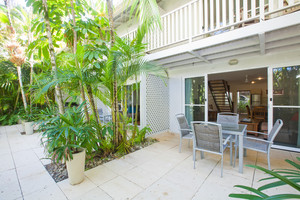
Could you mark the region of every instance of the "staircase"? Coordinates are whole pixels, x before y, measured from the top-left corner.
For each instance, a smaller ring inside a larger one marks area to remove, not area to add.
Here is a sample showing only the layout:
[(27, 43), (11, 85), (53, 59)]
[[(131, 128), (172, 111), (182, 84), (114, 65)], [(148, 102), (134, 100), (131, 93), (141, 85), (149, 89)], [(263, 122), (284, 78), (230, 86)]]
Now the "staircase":
[(219, 112), (233, 112), (233, 103), (230, 96), (230, 88), (226, 81), (224, 80), (215, 80), (211, 81), (208, 81), (208, 84), (213, 98), (218, 111)]

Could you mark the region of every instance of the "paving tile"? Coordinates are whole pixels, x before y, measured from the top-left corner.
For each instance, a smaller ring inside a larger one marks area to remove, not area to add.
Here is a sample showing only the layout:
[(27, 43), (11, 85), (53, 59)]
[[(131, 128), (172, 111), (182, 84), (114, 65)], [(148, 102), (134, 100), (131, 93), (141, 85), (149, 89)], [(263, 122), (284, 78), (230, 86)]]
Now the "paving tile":
[(24, 196), (24, 200), (46, 200), (44, 199), (51, 200), (67, 200), (66, 196), (64, 194), (56, 184), (53, 184), (48, 187), (35, 192)]
[(22, 167), (18, 167), (17, 170), (18, 175), (19, 179), (22, 179), (31, 176), (40, 175), (38, 174), (42, 174), (47, 171), (46, 170), (44, 166), (43, 166), (41, 162), (34, 162), (27, 165), (23, 165)]
[(55, 184), (54, 180), (52, 178), (48, 173), (49, 172), (44, 171), (44, 172), (37, 174), (36, 174), (22, 178), (19, 179), (21, 186), (22, 191), (24, 195), (27, 195), (36, 192), (40, 190), (49, 188), (51, 185)]
[(132, 153), (125, 156), (124, 157), (126, 162), (128, 162), (133, 165), (136, 166), (138, 166), (152, 160), (154, 158), (158, 156), (160, 154), (155, 152), (154, 152), (142, 149)]
[(110, 196), (114, 199), (116, 200), (123, 199), (131, 199), (143, 190), (142, 188), (133, 183), (126, 179), (122, 177), (118, 176), (112, 180), (100, 186), (99, 187), (103, 190)]
[(105, 183), (106, 182), (110, 180), (111, 180), (117, 176), (117, 174), (112, 171), (105, 166), (103, 165), (99, 165), (101, 166), (98, 166), (85, 172), (86, 177), (92, 181), (92, 182), (98, 186)]
[(101, 189), (98, 187), (97, 187), (93, 189), (84, 194), (77, 198), (74, 198), (74, 200), (112, 200), (112, 197), (111, 197), (107, 194)]
[(51, 163), (51, 159), (49, 158), (48, 157), (45, 152), (43, 147), (40, 147), (32, 149), (39, 159), (43, 164), (44, 165), (50, 164)]
[(32, 164), (30, 163), (40, 162), (38, 158), (35, 153), (31, 150), (25, 150), (23, 151), (15, 152), (14, 151), (13, 156), (15, 163), (15, 164), (17, 168), (19, 167), (23, 167), (21, 166)]
[(0, 155), (0, 172), (7, 171), (5, 170), (10, 170), (15, 168), (12, 156), (9, 152), (8, 154), (4, 154)]
[(144, 169), (140, 167), (136, 167), (123, 174), (122, 176), (139, 186), (145, 189), (161, 178), (161, 177), (162, 176), (157, 173)]
[(85, 177), (84, 181), (79, 184), (75, 185), (72, 185), (70, 184), (68, 179), (62, 181), (58, 183), (57, 184), (67, 197), (69, 199), (74, 199), (79, 197), (85, 194), (93, 189), (95, 189), (97, 186), (93, 183), (87, 178)]
[(16, 199), (22, 197), (21, 191), (17, 177), (16, 171), (13, 169), (14, 170), (3, 171), (5, 172), (0, 172), (0, 199), (7, 200), (11, 200)]
[(123, 158), (118, 159), (105, 163), (104, 166), (105, 166), (112, 171), (120, 175), (120, 174), (124, 174), (125, 173), (131, 169), (135, 166), (125, 161), (125, 160), (124, 156)]
[[(207, 180), (201, 187), (193, 197), (192, 199), (195, 200), (203, 199), (208, 200), (218, 200), (231, 199), (228, 195), (232, 193), (244, 193), (241, 191), (236, 189), (231, 186), (217, 184), (208, 180)], [(219, 180), (220, 182), (223, 180)]]
[(182, 187), (169, 181), (165, 179), (162, 179), (156, 182), (145, 190), (133, 198), (134, 200), (145, 199), (155, 199), (172, 200), (176, 200), (191, 199), (192, 195), (193, 195), (189, 190), (189, 184), (184, 187)]
[(7, 140), (6, 139), (5, 137), (4, 139), (0, 139), (0, 156), (6, 154), (10, 154), (11, 152), (9, 144)]

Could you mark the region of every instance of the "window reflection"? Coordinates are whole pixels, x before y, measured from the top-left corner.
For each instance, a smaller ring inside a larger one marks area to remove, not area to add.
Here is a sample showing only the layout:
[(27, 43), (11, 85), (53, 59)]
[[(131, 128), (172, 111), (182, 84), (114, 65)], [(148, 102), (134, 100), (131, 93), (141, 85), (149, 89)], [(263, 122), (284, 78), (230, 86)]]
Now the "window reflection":
[(296, 106), (300, 105), (299, 90), (299, 84), (300, 78), (296, 78), (299, 73), (299, 66), (294, 66), (292, 67), (286, 67), (273, 69), (273, 93), (274, 105), (283, 105)]

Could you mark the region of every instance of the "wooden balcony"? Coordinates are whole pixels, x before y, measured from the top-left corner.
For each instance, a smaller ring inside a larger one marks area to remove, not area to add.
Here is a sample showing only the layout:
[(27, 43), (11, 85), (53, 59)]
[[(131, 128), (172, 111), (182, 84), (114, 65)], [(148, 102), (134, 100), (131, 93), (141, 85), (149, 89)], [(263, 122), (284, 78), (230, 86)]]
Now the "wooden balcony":
[[(176, 9), (166, 14), (161, 17), (162, 29), (156, 28), (146, 36), (144, 42), (148, 44), (147, 52), (153, 52), (182, 44), (186, 44), (215, 35), (220, 34), (256, 23), (274, 18), (300, 10), (300, 0), (220, 0), (195, 0)], [(136, 29), (122, 36), (131, 40), (136, 34)]]

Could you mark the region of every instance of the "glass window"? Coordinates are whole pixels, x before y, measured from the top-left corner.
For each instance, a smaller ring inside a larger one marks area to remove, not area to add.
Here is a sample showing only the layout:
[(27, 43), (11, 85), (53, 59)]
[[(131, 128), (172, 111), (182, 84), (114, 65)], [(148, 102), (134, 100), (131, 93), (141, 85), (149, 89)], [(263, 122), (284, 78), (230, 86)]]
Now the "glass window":
[(189, 78), (185, 79), (185, 104), (205, 104), (205, 90), (204, 77), (197, 77), (195, 78)]
[(128, 84), (126, 93), (127, 112), (127, 116), (131, 118), (132, 118), (132, 122), (138, 121), (137, 122), (137, 124), (140, 124), (140, 83), (136, 84), (129, 85)]
[(300, 147), (300, 141), (299, 126), (300, 122), (299, 119), (299, 115), (300, 109), (298, 108), (274, 108), (273, 110), (274, 120), (273, 125), (277, 119), (282, 119), (283, 121), (283, 126), (280, 131), (279, 133), (274, 140), (275, 144), (296, 147)]
[(299, 106), (300, 104), (299, 99), (300, 101), (299, 94), (299, 85), (300, 81), (299, 72), (299, 66), (292, 66), (294, 67), (289, 67), (277, 68), (273, 69), (273, 102), (274, 106), (278, 105)]
[(205, 119), (205, 86), (204, 77), (197, 77), (195, 78), (189, 78), (185, 79), (185, 114), (189, 125), (191, 121), (204, 121)]
[(189, 123), (189, 125), (191, 121), (204, 121), (205, 111), (204, 106), (185, 106), (185, 112), (187, 120)]

